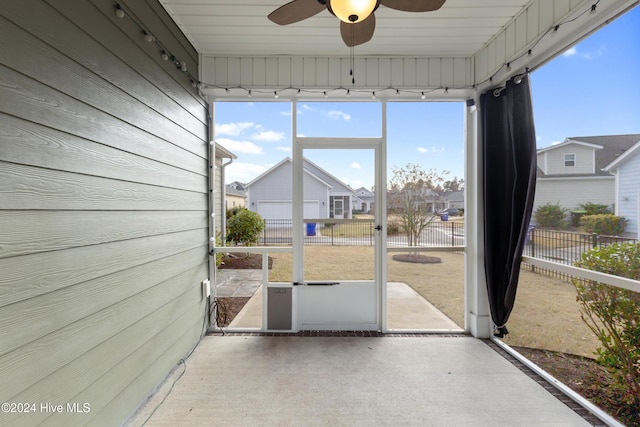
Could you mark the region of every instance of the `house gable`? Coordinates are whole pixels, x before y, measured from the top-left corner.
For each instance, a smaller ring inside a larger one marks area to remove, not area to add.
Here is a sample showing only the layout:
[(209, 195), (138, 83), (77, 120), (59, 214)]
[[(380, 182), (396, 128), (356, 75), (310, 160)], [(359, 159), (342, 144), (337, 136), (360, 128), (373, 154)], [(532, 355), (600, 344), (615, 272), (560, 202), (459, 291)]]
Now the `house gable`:
[[(580, 137), (569, 137), (563, 143), (537, 150), (538, 178), (580, 176), (611, 176), (610, 170), (605, 167), (622, 155), (640, 140), (640, 134), (629, 134), (627, 135), (615, 135)], [(565, 161), (570, 159), (570, 154), (573, 154), (574, 166), (565, 166)], [(565, 156), (569, 156), (567, 160)]]
[(540, 169), (547, 175), (575, 175), (577, 174), (586, 175), (595, 173), (595, 161), (596, 151), (603, 148), (600, 146), (576, 142), (569, 140), (548, 149), (539, 150), (537, 159)]

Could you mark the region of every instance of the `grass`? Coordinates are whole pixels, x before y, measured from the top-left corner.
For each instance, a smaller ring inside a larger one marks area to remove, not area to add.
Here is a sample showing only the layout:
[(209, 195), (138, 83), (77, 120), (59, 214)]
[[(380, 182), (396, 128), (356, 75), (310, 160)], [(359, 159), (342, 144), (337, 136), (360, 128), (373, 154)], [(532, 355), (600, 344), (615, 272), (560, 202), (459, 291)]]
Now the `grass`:
[[(514, 309), (508, 324), (509, 334), (504, 340), (508, 345), (536, 348), (592, 357), (599, 343), (581, 319), (574, 286), (568, 282), (551, 278), (544, 275), (522, 270)], [(417, 264), (397, 262), (391, 259), (392, 253), (388, 254), (387, 267), (387, 281), (405, 282), (460, 326), (464, 327), (464, 257), (461, 253), (441, 252), (427, 254), (441, 258), (442, 262), (438, 264)], [(305, 280), (344, 279), (373, 279), (373, 247), (307, 246), (305, 250)], [(269, 275), (269, 282), (292, 281), (292, 253), (273, 253), (274, 263)]]

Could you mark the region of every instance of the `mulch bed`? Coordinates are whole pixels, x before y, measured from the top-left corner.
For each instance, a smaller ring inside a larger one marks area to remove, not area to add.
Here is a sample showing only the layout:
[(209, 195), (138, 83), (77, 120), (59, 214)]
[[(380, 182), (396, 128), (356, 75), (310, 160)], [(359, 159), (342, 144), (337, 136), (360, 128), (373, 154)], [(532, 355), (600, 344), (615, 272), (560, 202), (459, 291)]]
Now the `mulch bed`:
[(622, 397), (620, 392), (615, 390), (614, 380), (608, 370), (600, 365), (593, 359), (583, 357), (570, 354), (538, 349), (513, 346), (514, 349), (576, 392), (607, 412), (629, 427), (640, 427), (640, 417), (638, 417), (638, 410), (627, 406), (621, 405)]
[(397, 254), (392, 256), (392, 259), (399, 262), (418, 263), (426, 264), (433, 263), (440, 263), (443, 261), (437, 257), (429, 256), (414, 254)]
[[(222, 259), (223, 264), (218, 267), (220, 269), (262, 269), (262, 254), (241, 253), (235, 254), (231, 253), (226, 255)], [(271, 269), (273, 264), (273, 258), (268, 256), (268, 268)]]

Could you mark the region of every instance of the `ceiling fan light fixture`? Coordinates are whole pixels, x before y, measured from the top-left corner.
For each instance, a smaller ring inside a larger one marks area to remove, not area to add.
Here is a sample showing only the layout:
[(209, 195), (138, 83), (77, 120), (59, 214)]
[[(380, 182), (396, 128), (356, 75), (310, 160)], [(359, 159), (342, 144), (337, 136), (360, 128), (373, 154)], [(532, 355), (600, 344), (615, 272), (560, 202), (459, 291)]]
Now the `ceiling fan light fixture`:
[(357, 23), (362, 21), (369, 17), (375, 10), (379, 4), (379, 0), (331, 0), (326, 2), (329, 9), (337, 18), (346, 23)]

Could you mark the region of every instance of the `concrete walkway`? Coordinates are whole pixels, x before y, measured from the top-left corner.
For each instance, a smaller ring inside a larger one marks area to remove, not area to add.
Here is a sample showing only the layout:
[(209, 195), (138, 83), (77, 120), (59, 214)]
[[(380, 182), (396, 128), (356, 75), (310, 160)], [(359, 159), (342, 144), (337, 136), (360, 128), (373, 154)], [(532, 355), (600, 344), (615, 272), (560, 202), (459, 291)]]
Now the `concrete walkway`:
[[(388, 289), (387, 300), (388, 305), (387, 322), (388, 329), (397, 330), (422, 330), (459, 332), (463, 329), (455, 323), (405, 283), (391, 282), (387, 284)], [(252, 297), (229, 325), (229, 329), (260, 329), (262, 324), (262, 288), (258, 287)]]
[[(387, 328), (395, 330), (428, 330), (451, 331), (459, 332), (463, 329), (456, 324), (409, 286), (403, 283), (395, 282), (388, 282), (387, 287)], [(262, 289), (261, 285), (262, 275), (262, 270), (244, 270), (222, 269), (217, 272), (217, 297), (252, 297), (230, 324), (228, 329), (260, 329), (262, 325)]]
[(250, 336), (232, 335), (228, 336), (206, 336), (184, 366), (180, 366), (128, 425), (165, 426), (428, 426), (589, 426), (585, 420), (481, 340), (469, 337), (340, 337)]

